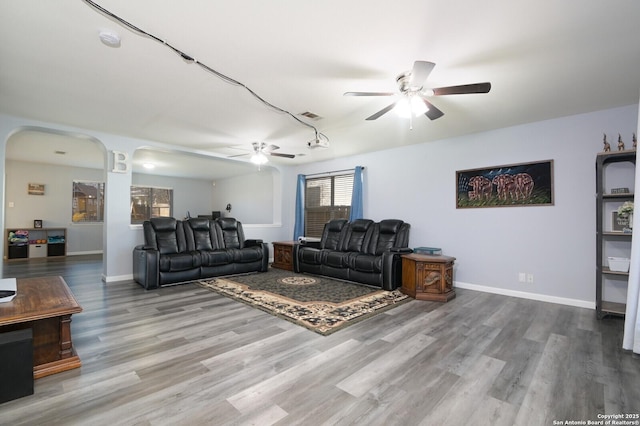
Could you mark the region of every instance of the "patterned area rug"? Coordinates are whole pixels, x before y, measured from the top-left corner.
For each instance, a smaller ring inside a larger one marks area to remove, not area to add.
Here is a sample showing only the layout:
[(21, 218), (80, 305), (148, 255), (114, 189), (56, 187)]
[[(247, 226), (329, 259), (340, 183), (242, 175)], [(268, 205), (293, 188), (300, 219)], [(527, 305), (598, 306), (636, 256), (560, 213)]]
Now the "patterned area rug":
[(398, 290), (390, 292), (363, 285), (316, 276), (296, 273), (271, 268), (268, 272), (248, 275), (203, 280), (196, 283), (201, 286), (288, 320), (325, 336), (405, 302), (411, 299)]

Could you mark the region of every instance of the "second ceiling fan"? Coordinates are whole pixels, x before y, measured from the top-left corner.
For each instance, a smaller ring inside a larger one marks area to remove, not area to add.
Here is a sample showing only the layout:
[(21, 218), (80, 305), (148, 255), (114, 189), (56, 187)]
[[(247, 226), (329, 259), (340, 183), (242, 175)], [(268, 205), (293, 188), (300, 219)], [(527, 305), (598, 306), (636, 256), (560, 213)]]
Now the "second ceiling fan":
[[(271, 156), (289, 158), (295, 158), (295, 154), (289, 154), (273, 152), (279, 149), (279, 146), (271, 144), (268, 145), (264, 142), (252, 142), (253, 153), (251, 155), (251, 161), (257, 164), (263, 164), (267, 162), (267, 155)], [(245, 154), (241, 154), (229, 156), (229, 158), (242, 156), (250, 154), (246, 153)]]
[[(368, 120), (375, 120), (395, 108), (400, 108), (399, 114), (411, 117), (414, 112), (416, 115), (423, 114), (432, 120), (442, 117), (444, 113), (427, 100), (426, 97), (460, 94), (488, 93), (491, 88), (491, 83), (487, 82), (452, 86), (436, 88), (429, 88), (425, 87), (426, 81), (436, 64), (426, 61), (415, 61), (412, 70), (401, 74), (396, 78), (402, 98), (365, 119)], [(344, 96), (393, 96), (397, 94), (392, 92), (345, 92)]]

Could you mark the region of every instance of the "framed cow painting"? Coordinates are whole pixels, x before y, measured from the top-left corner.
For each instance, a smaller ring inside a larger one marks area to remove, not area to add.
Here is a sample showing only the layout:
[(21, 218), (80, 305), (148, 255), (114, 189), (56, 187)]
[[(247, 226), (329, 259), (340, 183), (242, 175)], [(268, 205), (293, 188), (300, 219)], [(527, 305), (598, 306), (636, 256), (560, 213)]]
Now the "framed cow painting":
[(519, 206), (544, 206), (553, 205), (553, 159), (544, 161), (497, 166), (485, 168), (456, 171), (456, 208), (473, 208)]

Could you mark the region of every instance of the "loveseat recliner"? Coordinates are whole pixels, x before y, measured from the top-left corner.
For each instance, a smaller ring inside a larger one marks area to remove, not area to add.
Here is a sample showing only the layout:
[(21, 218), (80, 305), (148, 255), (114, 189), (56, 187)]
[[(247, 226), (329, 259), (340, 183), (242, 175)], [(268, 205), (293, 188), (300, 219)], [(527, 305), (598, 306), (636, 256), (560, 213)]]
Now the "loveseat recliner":
[(325, 224), (320, 242), (294, 245), (293, 254), (293, 263), (294, 271), (300, 273), (306, 272), (380, 287), (385, 290), (391, 291), (401, 286), (402, 278), (401, 254), (413, 252), (408, 248), (410, 225), (401, 220), (389, 219), (378, 222), (367, 219), (359, 219), (349, 222), (344, 219), (336, 219)]
[(182, 221), (168, 217), (159, 217), (143, 222), (145, 244), (136, 246), (133, 251), (133, 279), (146, 289), (153, 289), (165, 285), (218, 276), (254, 272), (266, 272), (268, 268), (269, 253), (267, 244), (260, 240), (245, 240), (242, 223), (233, 218), (219, 218), (215, 220), (204, 218), (192, 218)]

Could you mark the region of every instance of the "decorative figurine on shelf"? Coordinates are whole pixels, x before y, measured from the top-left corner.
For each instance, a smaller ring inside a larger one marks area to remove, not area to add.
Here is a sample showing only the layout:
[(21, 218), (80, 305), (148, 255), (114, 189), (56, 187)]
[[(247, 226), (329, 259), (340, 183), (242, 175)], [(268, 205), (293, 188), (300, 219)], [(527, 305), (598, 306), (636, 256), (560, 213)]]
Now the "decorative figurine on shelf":
[(633, 133), (632, 142), (633, 140), (633, 148), (634, 150), (637, 149), (637, 140), (636, 135), (637, 134)]
[(618, 142), (618, 151), (624, 151), (625, 147), (625, 145), (621, 138), (621, 136), (619, 133)]
[(611, 147), (608, 141), (607, 140), (606, 134), (603, 134), (603, 143), (604, 145), (603, 152), (609, 152), (611, 151)]

